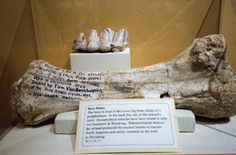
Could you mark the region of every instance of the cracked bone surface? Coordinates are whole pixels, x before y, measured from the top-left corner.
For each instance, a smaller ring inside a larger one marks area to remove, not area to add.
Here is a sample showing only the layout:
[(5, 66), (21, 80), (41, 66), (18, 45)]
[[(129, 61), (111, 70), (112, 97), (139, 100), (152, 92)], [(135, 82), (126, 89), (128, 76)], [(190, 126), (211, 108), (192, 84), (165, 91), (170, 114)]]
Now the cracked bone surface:
[(23, 120), (25, 125), (32, 125), (37, 124), (52, 117), (61, 112), (69, 111), (78, 109), (81, 100), (108, 99), (139, 98), (150, 97), (173, 97), (175, 100), (176, 108), (189, 109), (193, 111), (196, 115), (212, 118), (226, 118), (235, 114), (236, 110), (236, 74), (232, 68), (225, 60), (226, 44), (224, 37), (221, 35), (211, 35), (201, 38), (196, 38), (189, 47), (173, 59), (167, 62), (141, 68), (133, 69), (129, 71), (109, 72), (76, 72), (55, 67), (46, 62), (41, 60), (33, 61), (30, 65), (26, 73), (16, 82), (12, 85), (12, 102), (15, 106), (17, 113)]
[(119, 52), (123, 50), (128, 44), (128, 32), (124, 29), (119, 30), (118, 32), (114, 32), (112, 29), (108, 28), (107, 28), (103, 30), (99, 36), (96, 30), (91, 30), (88, 40), (87, 42), (84, 33), (81, 33), (75, 38), (74, 43), (72, 48), (77, 51), (90, 52), (98, 51), (105, 52), (111, 51), (115, 52)]

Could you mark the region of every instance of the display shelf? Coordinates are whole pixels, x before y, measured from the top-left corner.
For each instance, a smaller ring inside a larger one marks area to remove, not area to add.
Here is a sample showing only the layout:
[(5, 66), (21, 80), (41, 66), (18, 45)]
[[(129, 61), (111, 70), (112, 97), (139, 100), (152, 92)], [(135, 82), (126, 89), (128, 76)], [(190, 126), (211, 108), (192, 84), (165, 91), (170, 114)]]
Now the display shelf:
[[(38, 127), (25, 127), (21, 124), (17, 124), (0, 142), (0, 155), (26, 155), (47, 154), (68, 155), (73, 154), (73, 152), (75, 141), (75, 134), (69, 135), (62, 135), (54, 133), (54, 124), (49, 124)], [(210, 153), (217, 153), (221, 154), (232, 153), (236, 153), (236, 128), (235, 124), (236, 120), (236, 115), (229, 120), (225, 120), (211, 121), (203, 119), (197, 119), (196, 129), (194, 133), (180, 133), (179, 140), (182, 154), (191, 153), (203, 154)], [(158, 154), (157, 152), (152, 154)]]

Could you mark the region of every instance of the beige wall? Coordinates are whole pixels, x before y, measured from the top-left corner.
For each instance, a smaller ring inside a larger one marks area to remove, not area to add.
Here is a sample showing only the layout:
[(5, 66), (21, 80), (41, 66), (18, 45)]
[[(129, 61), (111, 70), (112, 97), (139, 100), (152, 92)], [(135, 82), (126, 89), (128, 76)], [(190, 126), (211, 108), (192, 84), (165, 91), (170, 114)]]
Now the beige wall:
[(221, 8), (220, 29), (220, 33), (224, 35), (226, 39), (227, 43), (227, 58), (230, 64), (233, 65), (234, 69), (236, 69), (236, 0), (223, 0), (222, 3)]
[[(35, 37), (33, 27), (32, 15), (29, 0), (27, 3), (23, 0), (19, 1), (12, 0), (0, 5), (1, 9), (7, 7), (12, 9), (7, 11), (3, 14), (0, 14), (1, 22), (0, 33), (5, 33), (7, 37), (0, 37), (1, 41), (0, 40), (1, 48), (1, 59), (0, 61), (2, 66), (0, 80), (0, 135), (5, 132), (15, 118), (15, 114), (12, 112), (10, 102), (10, 88), (11, 84), (19, 78), (26, 70), (29, 64), (32, 60), (37, 59), (37, 53), (35, 41)], [(8, 23), (8, 20), (15, 20), (7, 24), (3, 24), (5, 21), (2, 19), (6, 19), (9, 18), (11, 19), (6, 20)], [(11, 44), (8, 46), (2, 46), (2, 44)], [(14, 21), (17, 19), (18, 23)], [(7, 12), (12, 11), (11, 13)], [(14, 35), (11, 34), (14, 32)]]
[(165, 61), (176, 55), (189, 44), (197, 34), (212, 2), (211, 0), (204, 1), (200, 0), (195, 0), (191, 1), (187, 0), (180, 0), (176, 1), (170, 0), (145, 0), (129, 1), (119, 0), (92, 0), (70, 1), (62, 0), (56, 1), (38, 0), (34, 0), (32, 4), (36, 34), (37, 45), (39, 53), (39, 58), (44, 59), (55, 65), (62, 67), (68, 67), (69, 62), (69, 53), (71, 52), (72, 40), (79, 32), (84, 32), (88, 33), (90, 29), (95, 28), (100, 31), (108, 26), (115, 30), (125, 27), (129, 33), (129, 41), (132, 54), (131, 60), (133, 67), (137, 67), (157, 63), (161, 61)]
[(7, 128), (14, 118), (14, 114), (10, 113), (10, 105), (9, 101), (10, 85), (24, 73), (29, 63), (34, 59), (44, 59), (55, 65), (60, 67), (69, 68), (69, 55), (74, 37), (80, 32), (85, 32), (87, 35), (90, 30), (95, 28), (99, 31), (107, 27), (117, 30), (121, 28), (126, 28), (129, 33), (129, 41), (131, 50), (131, 54), (132, 67), (138, 67), (158, 63), (169, 59), (177, 55), (191, 43), (194, 38), (219, 32), (225, 35), (228, 42), (228, 54), (230, 63), (236, 68), (236, 55), (234, 51), (236, 50), (236, 28), (236, 0), (180, 0), (176, 1), (172, 0), (83, 0), (16, 0), (0, 1), (1, 12), (0, 17), (0, 32), (1, 36), (0, 41), (0, 99), (1, 103), (0, 114), (0, 134)]

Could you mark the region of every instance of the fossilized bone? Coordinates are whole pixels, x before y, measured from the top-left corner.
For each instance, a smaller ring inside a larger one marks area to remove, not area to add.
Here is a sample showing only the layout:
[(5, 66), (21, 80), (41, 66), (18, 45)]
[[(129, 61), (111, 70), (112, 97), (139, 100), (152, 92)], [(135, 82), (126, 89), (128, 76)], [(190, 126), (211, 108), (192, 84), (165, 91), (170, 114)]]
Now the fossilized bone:
[(189, 47), (179, 55), (168, 62), (141, 68), (135, 69), (128, 71), (92, 73), (77, 72), (61, 69), (53, 66), (44, 61), (38, 60), (31, 63), (27, 72), (17, 82), (13, 84), (13, 89), (12, 102), (15, 106), (17, 112), (27, 125), (34, 125), (54, 116), (58, 113), (73, 110), (77, 110), (79, 105), (79, 101), (83, 100), (123, 98), (163, 97), (173, 97), (175, 100), (176, 108), (190, 109), (197, 115), (213, 118), (220, 118), (229, 117), (235, 114), (236, 110), (236, 74), (230, 65), (225, 61), (226, 43), (224, 37), (220, 35), (211, 35), (203, 38), (195, 39)]
[(121, 51), (127, 46), (128, 42), (128, 32), (124, 29), (119, 30), (118, 32), (114, 32), (112, 29), (108, 28), (105, 28), (99, 36), (96, 30), (91, 30), (88, 40), (87, 42), (85, 35), (83, 34), (85, 33), (81, 33), (75, 38), (74, 43), (72, 48), (75, 50), (79, 51), (88, 52), (92, 52), (97, 51), (106, 52), (110, 51), (117, 52)]

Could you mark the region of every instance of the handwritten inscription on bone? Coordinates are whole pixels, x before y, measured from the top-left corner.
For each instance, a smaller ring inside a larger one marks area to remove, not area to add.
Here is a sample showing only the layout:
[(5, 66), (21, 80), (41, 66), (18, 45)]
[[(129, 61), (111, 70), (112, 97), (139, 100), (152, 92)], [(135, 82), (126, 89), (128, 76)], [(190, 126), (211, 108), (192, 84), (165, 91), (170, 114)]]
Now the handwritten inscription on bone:
[(30, 83), (30, 89), (28, 89), (27, 94), (28, 95), (36, 97), (44, 97), (57, 98), (71, 100), (80, 100), (96, 98), (96, 96), (97, 96), (102, 93), (102, 89), (104, 84), (104, 74), (102, 73), (91, 73), (81, 72), (78, 74), (74, 74), (70, 72), (66, 73), (67, 72), (60, 72), (60, 70), (51, 69), (49, 65), (45, 64), (46, 65), (45, 67), (41, 67), (39, 68), (39, 72), (43, 72), (44, 77), (42, 74), (34, 74), (34, 76)]

